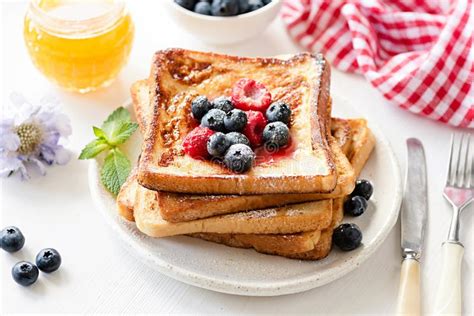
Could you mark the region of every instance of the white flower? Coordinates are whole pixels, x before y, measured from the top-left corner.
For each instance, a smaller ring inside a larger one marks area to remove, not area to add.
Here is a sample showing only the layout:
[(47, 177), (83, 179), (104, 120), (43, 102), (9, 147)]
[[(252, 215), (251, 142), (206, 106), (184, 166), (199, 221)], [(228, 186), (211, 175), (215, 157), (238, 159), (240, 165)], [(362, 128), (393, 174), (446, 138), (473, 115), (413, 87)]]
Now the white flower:
[(0, 177), (5, 177), (9, 176), (19, 170), (23, 179), (29, 179), (27, 166), (37, 166), (42, 175), (46, 174), (45, 165), (51, 165), (55, 163), (61, 165), (67, 163), (70, 158), (70, 154), (61, 144), (71, 133), (71, 129), (70, 122), (67, 116), (59, 112), (58, 103), (57, 99), (47, 98), (43, 98), (38, 105), (34, 105), (26, 100), (22, 95), (14, 93), (11, 97), (12, 102), (14, 106), (6, 109), (4, 116), (0, 118)]

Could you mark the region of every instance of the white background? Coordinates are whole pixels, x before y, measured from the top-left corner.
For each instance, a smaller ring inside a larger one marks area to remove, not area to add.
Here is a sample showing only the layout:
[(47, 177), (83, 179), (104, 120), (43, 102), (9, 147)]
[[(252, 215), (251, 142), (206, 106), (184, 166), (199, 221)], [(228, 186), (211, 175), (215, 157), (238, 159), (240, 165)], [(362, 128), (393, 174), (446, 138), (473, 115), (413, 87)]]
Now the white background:
[[(394, 312), (397, 293), (400, 265), (400, 228), (398, 224), (378, 251), (358, 269), (347, 276), (326, 286), (299, 294), (272, 298), (240, 297), (217, 293), (186, 285), (153, 271), (124, 250), (119, 241), (93, 206), (88, 190), (87, 179), (88, 162), (72, 159), (68, 166), (49, 168), (47, 177), (35, 177), (27, 183), (13, 178), (2, 181), (0, 226), (17, 225), (23, 230), (27, 240), (25, 248), (16, 254), (0, 253), (0, 313), (105, 312), (136, 313), (140, 312), (237, 314), (244, 313), (293, 314), (297, 313), (352, 314), (389, 314)], [(34, 99), (46, 94), (54, 94), (62, 100), (64, 112), (72, 119), (73, 131), (69, 146), (75, 157), (92, 136), (91, 125), (99, 125), (108, 114), (128, 98), (130, 83), (146, 76), (153, 51), (170, 47), (179, 47), (246, 55), (275, 55), (300, 51), (287, 36), (280, 20), (276, 20), (259, 38), (231, 47), (217, 47), (207, 46), (179, 29), (166, 15), (160, 1), (132, 1), (129, 6), (136, 24), (136, 37), (129, 64), (110, 88), (83, 96), (61, 91), (46, 81), (32, 66), (23, 44), (22, 27), (25, 2), (3, 2), (1, 15), (2, 63), (2, 104), (7, 104), (9, 92), (18, 91)], [(422, 262), (423, 306), (426, 312), (431, 310), (439, 277), (441, 263), (440, 246), (446, 235), (451, 211), (441, 195), (445, 177), (449, 139), (454, 129), (413, 115), (386, 103), (381, 96), (360, 77), (333, 70), (332, 90), (346, 96), (356, 108), (372, 122), (380, 124), (393, 146), (403, 170), (405, 165), (405, 138), (416, 136), (424, 142), (428, 161), (430, 214)], [(11, 265), (20, 260), (34, 260), (37, 251), (44, 247), (56, 247), (63, 255), (63, 265), (59, 272), (41, 277), (33, 287), (23, 288), (14, 283), (10, 275)], [(463, 267), (464, 313), (473, 314), (472, 296), (468, 302), (468, 292), (473, 293), (473, 208), (469, 207), (462, 215), (461, 238), (466, 248)]]

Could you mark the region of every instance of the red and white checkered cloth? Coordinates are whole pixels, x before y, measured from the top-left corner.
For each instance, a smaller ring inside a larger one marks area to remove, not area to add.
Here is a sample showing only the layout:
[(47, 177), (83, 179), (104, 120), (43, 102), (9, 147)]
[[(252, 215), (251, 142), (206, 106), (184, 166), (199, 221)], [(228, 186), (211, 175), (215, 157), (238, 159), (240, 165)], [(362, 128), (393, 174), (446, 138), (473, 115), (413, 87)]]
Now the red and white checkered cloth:
[(473, 46), (474, 26), (474, 17), (472, 0), (460, 0), (456, 1), (440, 0), (423, 1), (419, 0), (285, 0), (282, 11), (282, 17), (291, 37), (302, 46), (311, 51), (323, 52), (334, 66), (344, 71), (360, 73), (391, 102), (414, 113), (456, 126), (474, 128), (474, 50)]

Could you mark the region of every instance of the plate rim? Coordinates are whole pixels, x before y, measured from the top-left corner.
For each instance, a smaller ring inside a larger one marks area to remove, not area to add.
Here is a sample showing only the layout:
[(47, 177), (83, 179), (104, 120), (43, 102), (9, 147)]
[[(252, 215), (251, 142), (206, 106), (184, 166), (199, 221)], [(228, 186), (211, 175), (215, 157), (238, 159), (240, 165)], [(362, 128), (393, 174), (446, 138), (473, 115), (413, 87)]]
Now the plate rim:
[[(137, 242), (131, 238), (130, 234), (125, 233), (109, 214), (106, 204), (102, 201), (99, 182), (97, 178), (99, 163), (95, 159), (90, 161), (88, 169), (88, 182), (90, 192), (94, 205), (100, 212), (108, 224), (123, 242), (121, 243), (126, 249), (152, 269), (184, 283), (218, 292), (236, 295), (251, 296), (277, 296), (298, 293), (328, 284), (352, 272), (365, 262), (381, 245), (386, 239), (398, 220), (402, 198), (402, 179), (398, 160), (389, 141), (382, 132), (378, 125), (370, 122), (370, 127), (376, 139), (377, 146), (383, 145), (388, 154), (390, 162), (394, 169), (395, 181), (397, 186), (389, 218), (386, 222), (385, 226), (378, 230), (370, 247), (365, 247), (354, 256), (350, 257), (341, 264), (326, 270), (323, 277), (315, 273), (307, 276), (289, 280), (272, 282), (268, 284), (256, 283), (245, 281), (232, 281), (213, 278), (211, 276), (190, 271), (184, 268), (175, 266), (139, 247)], [(131, 108), (131, 98), (121, 105), (126, 108)], [(345, 101), (344, 97), (338, 97)]]

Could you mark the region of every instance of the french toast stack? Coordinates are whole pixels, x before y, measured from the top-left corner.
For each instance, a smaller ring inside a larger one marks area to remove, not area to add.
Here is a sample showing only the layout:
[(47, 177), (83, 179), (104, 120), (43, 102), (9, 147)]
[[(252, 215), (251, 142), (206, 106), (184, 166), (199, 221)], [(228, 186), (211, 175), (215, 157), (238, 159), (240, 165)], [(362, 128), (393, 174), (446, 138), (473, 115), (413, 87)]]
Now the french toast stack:
[[(343, 200), (353, 191), (357, 179), (375, 144), (375, 140), (364, 119), (331, 119), (330, 68), (323, 56), (306, 53), (278, 58), (246, 58), (176, 49), (170, 49), (155, 53), (149, 78), (135, 83), (131, 89), (134, 109), (144, 141), (139, 162), (122, 188), (117, 198), (119, 213), (123, 218), (135, 222), (139, 230), (152, 237), (165, 237), (177, 235), (186, 235), (238, 248), (252, 248), (259, 252), (297, 259), (314, 260), (326, 257), (331, 250), (333, 229), (343, 220)], [(247, 173), (233, 173), (217, 162), (189, 157), (183, 150), (183, 139), (197, 124), (191, 114), (191, 102), (197, 95), (206, 95), (212, 98), (229, 95), (233, 83), (242, 78), (251, 78), (262, 83), (270, 90), (274, 100), (285, 101), (291, 108), (290, 132), (292, 151), (285, 155), (267, 155), (263, 160), (257, 155), (255, 164)]]

